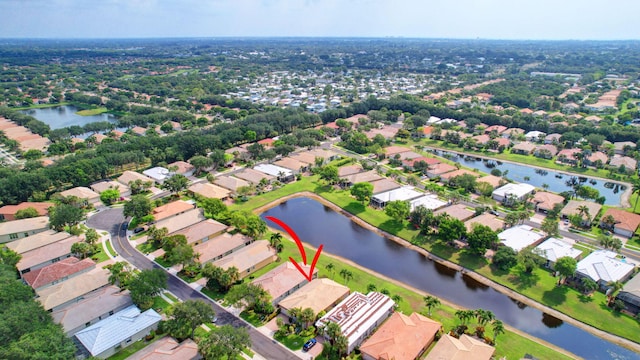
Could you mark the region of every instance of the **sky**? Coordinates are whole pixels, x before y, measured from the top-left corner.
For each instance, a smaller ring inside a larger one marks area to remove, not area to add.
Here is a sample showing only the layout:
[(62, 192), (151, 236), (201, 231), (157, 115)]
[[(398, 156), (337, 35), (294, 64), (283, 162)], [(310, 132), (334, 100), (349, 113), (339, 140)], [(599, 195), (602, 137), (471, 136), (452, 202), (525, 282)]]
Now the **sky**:
[(0, 0), (0, 38), (134, 38), (167, 37), (393, 37), (491, 39), (576, 40), (640, 40), (640, 26), (636, 25), (640, 10), (640, 1), (635, 0), (418, 0)]

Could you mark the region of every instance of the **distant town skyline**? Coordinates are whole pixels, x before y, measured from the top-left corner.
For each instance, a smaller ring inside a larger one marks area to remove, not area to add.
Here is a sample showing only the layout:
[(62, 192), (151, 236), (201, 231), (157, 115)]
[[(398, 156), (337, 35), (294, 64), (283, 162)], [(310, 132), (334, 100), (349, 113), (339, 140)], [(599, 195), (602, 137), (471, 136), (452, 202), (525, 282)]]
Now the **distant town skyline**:
[(0, 0), (0, 38), (137, 38), (184, 37), (381, 37), (556, 40), (640, 40), (640, 27), (634, 26), (640, 10), (640, 1), (620, 0), (606, 3), (589, 0), (533, 0), (477, 0), (439, 1), (417, 0), (103, 0), (97, 1), (75, 0)]

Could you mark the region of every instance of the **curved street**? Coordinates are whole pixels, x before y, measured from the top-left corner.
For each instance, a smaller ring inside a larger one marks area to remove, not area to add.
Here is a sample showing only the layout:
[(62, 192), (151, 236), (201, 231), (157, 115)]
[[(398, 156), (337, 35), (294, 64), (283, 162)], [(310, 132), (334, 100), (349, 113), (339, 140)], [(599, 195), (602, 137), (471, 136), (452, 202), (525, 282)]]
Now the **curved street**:
[[(242, 327), (246, 328), (250, 336), (252, 344), (251, 348), (255, 350), (258, 354), (268, 359), (295, 360), (299, 359), (295, 354), (276, 341), (262, 333), (225, 309), (198, 291), (194, 290), (178, 277), (167, 272), (168, 278), (168, 285), (167, 289), (177, 296), (182, 300), (202, 300), (210, 304), (215, 311), (218, 318), (217, 325), (224, 325), (229, 324), (235, 327)], [(137, 250), (129, 243), (126, 235), (127, 223), (124, 217), (122, 208), (111, 208), (100, 211), (87, 220), (87, 225), (94, 228), (109, 231), (114, 249), (119, 255), (138, 269), (162, 268)]]

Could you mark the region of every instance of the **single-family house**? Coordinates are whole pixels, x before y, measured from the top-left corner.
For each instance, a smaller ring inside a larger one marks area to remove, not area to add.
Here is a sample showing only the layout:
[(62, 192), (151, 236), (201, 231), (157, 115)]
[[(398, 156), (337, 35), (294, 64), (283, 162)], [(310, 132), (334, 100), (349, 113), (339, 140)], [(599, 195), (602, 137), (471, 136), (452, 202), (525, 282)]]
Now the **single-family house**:
[(56, 204), (49, 202), (23, 202), (16, 205), (7, 205), (0, 207), (0, 221), (12, 221), (16, 220), (15, 216), (18, 211), (24, 210), (28, 208), (32, 208), (36, 210), (38, 216), (47, 216), (49, 208)]
[(177, 200), (157, 207), (152, 210), (151, 214), (153, 217), (155, 222), (179, 215), (184, 213), (195, 208), (194, 204), (181, 200)]
[(550, 238), (540, 244), (535, 248), (538, 252), (546, 261), (545, 266), (553, 270), (556, 261), (560, 258), (565, 257), (570, 257), (578, 260), (582, 256), (582, 251), (573, 247), (576, 241), (566, 238), (562, 239), (556, 238)]
[(474, 216), (475, 212), (469, 209), (466, 205), (462, 204), (454, 204), (449, 206), (441, 208), (435, 212), (434, 210), (434, 215), (438, 215), (442, 213), (446, 214), (453, 218), (457, 219), (461, 221), (465, 221)]
[(318, 157), (323, 158), (325, 163), (335, 160), (341, 157), (338, 153), (332, 150), (328, 149), (319, 148), (315, 148), (308, 151), (307, 152), (314, 156), (314, 159)]
[(55, 322), (61, 324), (65, 332), (68, 336), (72, 336), (78, 331), (96, 323), (133, 304), (128, 290), (123, 291), (118, 287), (113, 285), (109, 285), (95, 291), (83, 297), (76, 302), (68, 305), (52, 312), (52, 316)]
[(229, 227), (221, 223), (212, 219), (207, 219), (170, 234), (171, 235), (183, 235), (187, 238), (187, 243), (194, 246), (207, 241), (223, 233)]
[(134, 127), (130, 129), (133, 134), (140, 136), (144, 136), (146, 133), (147, 129), (139, 126), (134, 126)]
[[(287, 261), (252, 281), (253, 284), (261, 286), (266, 292), (270, 294), (272, 300), (272, 304), (276, 305), (286, 297), (293, 293), (308, 282), (308, 281), (300, 272), (293, 263)], [(312, 266), (299, 263), (299, 266), (308, 274)], [(312, 279), (317, 278), (318, 269), (314, 268), (313, 270)]]
[(609, 167), (613, 168), (618, 169), (618, 171), (624, 170), (624, 172), (629, 173), (634, 173), (636, 169), (637, 165), (637, 161), (630, 157), (626, 156), (614, 155), (609, 163)]
[(81, 260), (75, 257), (70, 257), (29, 272), (22, 275), (22, 279), (35, 290), (39, 290), (44, 288), (66, 280), (82, 273), (89, 271), (94, 268), (96, 264), (92, 259), (88, 258)]
[(498, 238), (503, 245), (508, 246), (518, 252), (527, 247), (536, 245), (544, 238), (544, 234), (534, 230), (531, 226), (525, 225), (519, 225), (507, 229), (498, 234)]
[(302, 162), (297, 160), (290, 157), (285, 157), (280, 160), (274, 162), (273, 164), (277, 166), (285, 168), (291, 170), (295, 174), (301, 173), (306, 171), (310, 169), (311, 164)]
[(16, 220), (5, 222), (0, 222), (0, 244), (5, 243), (24, 238), (43, 232), (49, 229), (49, 216), (39, 216), (39, 217)]
[(138, 180), (143, 184), (153, 184), (153, 179), (149, 178), (149, 177), (139, 173), (132, 171), (124, 171), (122, 175), (116, 179), (118, 182), (124, 185), (130, 186), (130, 183), (134, 182)]
[(328, 312), (316, 322), (316, 327), (325, 326), (330, 322), (336, 323), (340, 327), (342, 334), (348, 339), (347, 354), (352, 351), (374, 332), (377, 327), (381, 324), (393, 313), (395, 304), (388, 296), (377, 292), (371, 292), (367, 295), (357, 292), (353, 292)]
[(116, 181), (110, 180), (104, 180), (90, 185), (90, 188), (95, 192), (99, 194), (107, 190), (116, 189), (118, 190), (121, 197), (127, 197), (131, 195), (131, 192), (129, 187)]
[(492, 198), (497, 201), (503, 203), (508, 204), (514, 201), (523, 201), (528, 195), (532, 194), (536, 187), (526, 183), (510, 183), (496, 189), (492, 193)]
[(578, 214), (582, 215), (583, 219), (583, 225), (589, 226), (601, 210), (602, 205), (592, 202), (588, 201), (576, 200), (569, 200), (565, 207), (561, 211), (561, 216), (566, 219), (571, 215)]
[(426, 317), (415, 312), (408, 316), (398, 312), (394, 312), (360, 347), (363, 360), (393, 359), (398, 360), (412, 360), (420, 358), (430, 345), (435, 341), (435, 337), (442, 328), (442, 324)]
[[(308, 151), (298, 152), (300, 153), (289, 154), (288, 158), (289, 157), (302, 163), (308, 164), (308, 168), (313, 167), (316, 165), (316, 156), (310, 152)], [(322, 165), (326, 164), (325, 163), (325, 159), (323, 157), (322, 159)]]
[(625, 259), (619, 258), (617, 253), (606, 250), (595, 250), (577, 263), (577, 268), (575, 276), (578, 278), (589, 278), (597, 283), (601, 290), (606, 290), (609, 283), (618, 281), (624, 283), (633, 273), (635, 268), (635, 264), (629, 262)]
[(277, 303), (282, 313), (288, 315), (290, 310), (294, 308), (311, 308), (315, 314), (328, 310), (336, 305), (348, 296), (350, 292), (349, 288), (330, 279), (324, 278), (316, 278), (300, 287), (300, 288)]
[(557, 155), (557, 161), (568, 164), (572, 165), (576, 165), (578, 163), (578, 159), (577, 154), (582, 152), (582, 150), (578, 148), (573, 148), (569, 149), (564, 149), (560, 151)]
[(640, 276), (635, 276), (627, 282), (619, 293), (616, 297), (617, 300), (621, 300), (625, 306), (625, 310), (633, 315), (637, 315), (640, 311)]
[(197, 208), (193, 208), (177, 215), (165, 218), (156, 222), (154, 225), (159, 229), (163, 228), (167, 228), (168, 233), (173, 233), (180, 230), (205, 220), (205, 217), (203, 213), (203, 209)]
[(447, 205), (447, 202), (440, 200), (436, 194), (427, 194), (414, 199), (409, 201), (410, 203), (410, 210), (412, 211), (419, 206), (422, 206), (433, 211), (441, 208)]
[(132, 305), (76, 333), (75, 337), (85, 350), (92, 356), (105, 359), (118, 352), (120, 349), (125, 348), (148, 335), (151, 331), (155, 330), (162, 318), (156, 311), (152, 309), (142, 312), (134, 305)]
[(191, 184), (187, 189), (191, 194), (207, 198), (213, 198), (217, 199), (224, 200), (228, 199), (231, 195), (231, 191), (222, 187), (209, 183), (203, 182), (198, 183)]
[(544, 144), (558, 144), (562, 135), (557, 133), (553, 133), (546, 136), (545, 136), (544, 140)]
[(236, 177), (232, 176), (223, 175), (215, 178), (213, 183), (221, 187), (229, 190), (234, 193), (238, 192), (238, 188), (245, 187), (249, 187), (250, 183), (246, 181)]
[(414, 159), (423, 158), (424, 156), (415, 152), (411, 151), (407, 151), (394, 155), (395, 156), (393, 157), (398, 156), (400, 160), (407, 160)]
[(553, 158), (558, 152), (558, 150), (556, 146), (551, 144), (543, 144), (545, 145), (540, 145), (536, 146), (535, 151), (534, 149), (533, 155), (540, 158), (549, 159)]
[(440, 163), (429, 166), (428, 171), (427, 169), (426, 174), (430, 179), (433, 178), (439, 177), (444, 174), (448, 172), (454, 171), (458, 169), (456, 166), (445, 163)]
[(104, 268), (105, 261), (101, 265), (79, 275), (56, 284), (36, 291), (36, 298), (42, 305), (45, 310), (51, 310), (56, 311), (68, 305), (76, 302), (84, 298), (90, 293), (103, 287), (109, 285), (110, 270)]
[(488, 126), (484, 131), (485, 134), (490, 134), (493, 132), (494, 132), (498, 135), (502, 134), (504, 132), (508, 129), (506, 126), (500, 125), (491, 125), (493, 126)]
[(424, 195), (424, 193), (415, 190), (414, 186), (402, 186), (402, 187), (385, 192), (376, 194), (371, 197), (371, 205), (375, 207), (384, 208), (388, 202), (393, 201), (409, 201), (415, 199)]
[(427, 169), (429, 167), (440, 163), (440, 160), (423, 156), (419, 156), (421, 157), (413, 158), (409, 158), (402, 160), (402, 163), (403, 167), (410, 171), (415, 171), (416, 169), (416, 164), (423, 163), (423, 169)]
[(226, 256), (247, 246), (255, 240), (239, 233), (233, 235), (228, 233), (224, 233), (215, 237), (214, 237), (207, 241), (194, 245), (194, 251), (199, 254), (200, 254), (199, 261), (203, 264), (221, 259)]
[(72, 236), (64, 239), (26, 252), (20, 255), (22, 256), (16, 266), (21, 275), (46, 266), (64, 259), (71, 257), (71, 248), (73, 244), (81, 240), (76, 236)]
[(198, 352), (198, 346), (192, 339), (187, 339), (179, 343), (174, 339), (168, 336), (166, 336), (161, 339), (153, 342), (147, 346), (128, 357), (127, 360), (194, 360), (202, 358)]
[(32, 235), (26, 238), (22, 238), (8, 243), (5, 246), (19, 254), (23, 254), (24, 253), (38, 248), (44, 246), (54, 243), (72, 236), (68, 233), (64, 232), (57, 232), (54, 230), (47, 230), (42, 232)]
[(553, 193), (542, 191), (538, 191), (530, 201), (535, 205), (535, 210), (539, 212), (547, 213), (553, 210), (555, 206), (560, 204), (564, 205), (564, 197)]
[(369, 182), (369, 183), (383, 179), (383, 177), (374, 170), (369, 170), (371, 171), (362, 172), (346, 176), (342, 178), (341, 182), (342, 186), (346, 187), (350, 187), (354, 184), (362, 182)]
[(85, 206), (88, 205), (92, 205), (94, 206), (100, 204), (100, 194), (86, 187), (76, 187), (59, 193), (61, 196), (68, 197), (74, 196), (83, 201)]
[(491, 139), (491, 137), (489, 135), (485, 134), (480, 134), (482, 135), (477, 135), (472, 137), (473, 141), (474, 139), (476, 143), (478, 145), (486, 145)]
[(399, 146), (389, 146), (384, 149), (386, 158), (392, 158), (397, 154), (403, 154), (401, 153), (412, 151), (408, 148)]
[(183, 161), (176, 161), (172, 163), (167, 165), (168, 168), (175, 169), (174, 172), (176, 174), (180, 174), (184, 176), (188, 177), (193, 175), (195, 171), (195, 167), (191, 164), (187, 162)]
[(458, 176), (466, 175), (470, 175), (476, 178), (480, 176), (477, 172), (470, 171), (470, 170), (463, 169), (460, 169), (442, 174), (440, 177), (441, 182), (446, 183), (447, 183), (452, 179)]
[(585, 165), (590, 166), (602, 167), (602, 166), (606, 165), (608, 161), (608, 157), (605, 153), (598, 151), (596, 151), (585, 157), (583, 161)]
[(385, 192), (395, 189), (397, 189), (401, 187), (401, 185), (394, 181), (388, 178), (383, 178), (381, 179), (370, 183), (373, 185), (373, 190), (372, 194), (374, 195)]
[(456, 338), (448, 334), (444, 334), (438, 341), (425, 358), (425, 360), (488, 360), (492, 359), (495, 349), (495, 348), (466, 334), (461, 335), (460, 338)]
[(170, 171), (166, 168), (162, 167), (154, 167), (143, 171), (143, 174), (152, 179), (155, 183), (160, 184), (160, 185), (164, 183), (164, 181), (173, 176), (175, 173)]
[(488, 175), (481, 177), (476, 180), (476, 183), (480, 183), (483, 182), (488, 184), (492, 186), (494, 189), (499, 187), (505, 184), (506, 180), (500, 177), (492, 175)]
[(519, 143), (515, 145), (511, 148), (511, 152), (517, 154), (525, 155), (529, 155), (533, 153), (536, 148), (536, 144), (529, 142), (525, 141)]
[(613, 208), (609, 208), (602, 216), (600, 219), (600, 227), (609, 227), (604, 219), (610, 216), (616, 221), (610, 229), (616, 234), (627, 237), (628, 238), (632, 237), (640, 225), (640, 215), (627, 211), (621, 209)]
[(238, 147), (236, 146), (225, 150), (225, 154), (229, 154), (233, 155), (236, 160), (241, 160), (245, 161), (250, 159), (252, 157), (251, 156), (247, 149), (242, 147)]
[(338, 168), (338, 176), (340, 177), (344, 177), (362, 172), (364, 171), (364, 170), (360, 164), (352, 164), (354, 165), (349, 165), (343, 166)]
[(636, 143), (629, 141), (623, 141), (619, 142), (615, 142), (613, 143), (614, 149), (614, 153), (618, 155), (623, 155), (625, 154), (625, 150), (630, 148), (632, 149), (636, 149)]
[(541, 140), (539, 139), (546, 137), (547, 134), (543, 132), (537, 131), (530, 131), (526, 133), (525, 136), (526, 141), (533, 142), (537, 142)]
[(234, 174), (233, 176), (246, 181), (252, 184), (256, 185), (260, 184), (260, 182), (264, 180), (268, 184), (272, 182), (276, 177), (264, 173), (250, 168), (246, 168)]
[(233, 267), (237, 267), (241, 279), (260, 269), (276, 260), (277, 257), (275, 249), (270, 246), (268, 241), (264, 240), (258, 240), (230, 254), (225, 256), (221, 259), (214, 261), (213, 265), (226, 269)]
[(274, 177), (279, 181), (285, 183), (295, 180), (295, 175), (293, 171), (289, 169), (279, 166), (272, 164), (257, 164), (253, 169)]
[(468, 220), (464, 223), (467, 230), (467, 232), (471, 232), (476, 224), (487, 226), (494, 231), (499, 231), (504, 229), (505, 225), (504, 221), (492, 214), (488, 213), (484, 213), (474, 217)]
[(509, 128), (500, 135), (504, 138), (516, 139), (525, 134), (525, 130), (520, 128)]

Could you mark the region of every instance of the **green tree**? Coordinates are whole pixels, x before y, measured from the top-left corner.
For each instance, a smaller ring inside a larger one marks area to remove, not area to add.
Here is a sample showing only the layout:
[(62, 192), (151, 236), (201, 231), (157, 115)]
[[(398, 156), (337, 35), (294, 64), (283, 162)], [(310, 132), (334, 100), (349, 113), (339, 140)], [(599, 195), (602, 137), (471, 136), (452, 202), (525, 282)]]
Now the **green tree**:
[(558, 219), (553, 218), (549, 217), (545, 217), (541, 225), (541, 230), (547, 234), (547, 236), (551, 237), (555, 237), (559, 236), (559, 226), (558, 228), (559, 223)]
[(51, 227), (58, 231), (62, 231), (65, 226), (73, 227), (82, 221), (85, 217), (83, 210), (79, 208), (72, 205), (64, 204), (60, 204), (53, 207), (49, 209), (49, 221)]
[(194, 174), (195, 176), (199, 176), (203, 171), (205, 169), (214, 165), (214, 161), (212, 158), (200, 155), (196, 156), (192, 157), (189, 161), (190, 164), (194, 166)]
[(577, 269), (577, 261), (571, 257), (566, 256), (558, 259), (555, 264), (554, 268), (560, 275), (559, 279), (558, 284), (561, 284), (563, 280), (569, 277), (574, 275)]
[(100, 193), (100, 199), (104, 204), (108, 206), (119, 200), (120, 196), (120, 191), (116, 188), (112, 188), (104, 191)]
[(333, 274), (334, 269), (335, 271), (335, 265), (332, 263), (330, 262), (325, 265), (325, 269), (331, 274), (331, 277)]
[(505, 329), (503, 324), (502, 321), (495, 319), (492, 323), (493, 337), (493, 341), (495, 345), (496, 341), (496, 337), (500, 335), (505, 333)]
[(11, 267), (15, 267), (22, 257), (23, 256), (19, 254), (11, 249), (10, 249), (3, 245), (4, 246), (0, 246), (0, 264), (2, 264), (7, 265)]
[(21, 219), (32, 218), (40, 216), (38, 212), (35, 208), (31, 207), (26, 207), (28, 208), (22, 209), (17, 211), (14, 216), (16, 220)]
[(455, 188), (461, 188), (468, 192), (473, 192), (477, 185), (476, 180), (476, 176), (471, 174), (462, 174), (464, 175), (455, 176), (449, 180), (449, 185)]
[(138, 273), (131, 280), (128, 287), (133, 303), (143, 311), (149, 309), (153, 304), (153, 297), (161, 293), (167, 286), (167, 275), (165, 271), (161, 269), (151, 269), (149, 270), (143, 270)]
[(441, 301), (436, 297), (429, 295), (423, 298), (423, 299), (428, 310), (428, 316), (431, 316), (432, 309), (437, 307), (441, 305)]
[(462, 238), (466, 233), (466, 228), (463, 222), (458, 219), (454, 218), (446, 217), (440, 221), (438, 229), (438, 237), (443, 241), (450, 243), (454, 241)]
[(141, 194), (133, 195), (129, 201), (125, 202), (124, 207), (124, 217), (132, 217), (138, 219), (140, 219), (150, 214), (152, 209), (150, 200), (145, 196)]
[(200, 201), (200, 205), (205, 211), (208, 215), (216, 219), (223, 218), (226, 214), (228, 210), (226, 205), (220, 199), (212, 198), (202, 198)]
[(517, 252), (510, 247), (506, 246), (500, 246), (494, 255), (492, 261), (493, 265), (499, 269), (504, 271), (508, 271), (513, 267), (517, 265), (518, 261)]
[(132, 195), (137, 195), (142, 193), (146, 191), (152, 186), (152, 182), (151, 181), (147, 181), (145, 182), (140, 179), (136, 179), (138, 180), (130, 181), (128, 184), (129, 187)]
[(258, 215), (253, 214), (248, 216), (246, 220), (246, 224), (245, 233), (250, 237), (254, 239), (258, 239), (264, 235), (268, 229), (265, 221)]
[(410, 213), (410, 205), (408, 201), (402, 201), (399, 200), (395, 201), (391, 201), (387, 203), (384, 210), (386, 214), (392, 218), (397, 222), (402, 223), (404, 219), (408, 217)]
[(261, 303), (269, 302), (272, 298), (269, 294), (262, 286), (249, 283), (243, 283), (231, 288), (226, 297), (227, 302), (232, 306), (236, 306), (242, 303), (245, 305), (247, 310), (253, 310)]
[(78, 255), (81, 259), (83, 259), (89, 256), (93, 251), (93, 247), (87, 243), (85, 242), (78, 242), (71, 245), (71, 253)]
[(184, 176), (185, 175), (179, 174), (175, 174), (169, 178), (164, 181), (163, 187), (168, 190), (174, 194), (176, 194), (183, 190), (187, 187), (189, 183), (189, 179)]
[(222, 325), (224, 326), (215, 327), (202, 338), (198, 343), (198, 352), (202, 355), (205, 360), (234, 359), (246, 348), (251, 347), (251, 341), (248, 333), (246, 329), (242, 327), (236, 328), (230, 325)]
[(184, 339), (188, 337), (193, 339), (195, 330), (199, 326), (207, 322), (210, 322), (215, 316), (215, 312), (211, 306), (202, 300), (186, 300), (188, 301), (175, 303), (170, 312), (170, 319), (166, 321), (166, 328), (171, 336), (178, 339)]
[(333, 346), (335, 343), (336, 339), (342, 335), (341, 327), (335, 322), (331, 321), (330, 321), (325, 324), (324, 330), (326, 335), (329, 339), (331, 345)]
[(107, 268), (110, 272), (109, 281), (112, 284), (123, 288), (127, 288), (130, 280), (134, 274), (131, 267), (127, 262), (123, 261), (119, 261), (107, 266)]
[(325, 181), (329, 184), (332, 185), (338, 183), (339, 179), (337, 166), (330, 165), (329, 166), (325, 166), (321, 168), (320, 167), (319, 174), (320, 179)]
[(279, 253), (283, 250), (284, 246), (282, 243), (282, 238), (283, 240), (282, 234), (278, 232), (274, 232), (276, 233), (272, 233), (269, 239), (269, 243), (272, 248), (273, 248)]
[(345, 280), (346, 283), (350, 282), (348, 281), (353, 278), (353, 274), (350, 270), (346, 269), (342, 269), (340, 272), (340, 276)]
[(368, 202), (372, 195), (373, 191), (373, 184), (366, 182), (357, 183), (352, 186), (350, 191), (351, 195), (355, 197), (359, 201), (363, 203)]
[(588, 294), (596, 290), (597, 290), (598, 286), (596, 282), (589, 278), (586, 277), (581, 279), (580, 284), (581, 291), (586, 294)]
[(530, 246), (521, 250), (518, 254), (518, 263), (523, 267), (525, 272), (529, 274), (534, 270), (534, 268), (543, 264), (545, 260), (541, 255), (540, 250)]
[(171, 252), (164, 254), (170, 264), (180, 264), (182, 270), (191, 265), (195, 263), (199, 255), (197, 254), (192, 246), (188, 244), (180, 244), (172, 249)]
[(211, 263), (206, 263), (202, 270), (202, 275), (207, 281), (206, 286), (211, 289), (218, 290), (222, 292), (228, 292), (231, 286), (239, 280), (239, 273), (237, 267), (231, 267), (226, 270), (216, 266)]
[(95, 245), (97, 241), (98, 241), (100, 237), (97, 231), (93, 228), (88, 228), (86, 232), (85, 233), (85, 242), (91, 245)]
[(498, 244), (499, 240), (498, 235), (489, 227), (484, 225), (478, 224), (474, 224), (471, 232), (467, 236), (467, 241), (469, 246), (469, 250), (474, 253), (479, 255), (484, 256), (486, 250)]
[(299, 319), (302, 324), (303, 328), (303, 329), (307, 329), (314, 320), (315, 320), (316, 316), (315, 312), (310, 308), (306, 308), (301, 311)]

